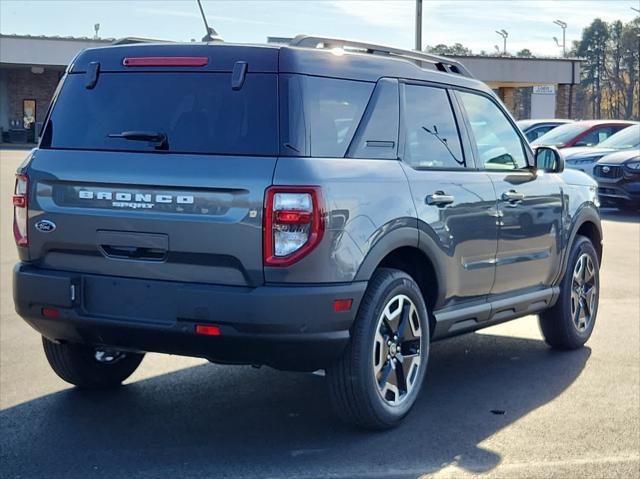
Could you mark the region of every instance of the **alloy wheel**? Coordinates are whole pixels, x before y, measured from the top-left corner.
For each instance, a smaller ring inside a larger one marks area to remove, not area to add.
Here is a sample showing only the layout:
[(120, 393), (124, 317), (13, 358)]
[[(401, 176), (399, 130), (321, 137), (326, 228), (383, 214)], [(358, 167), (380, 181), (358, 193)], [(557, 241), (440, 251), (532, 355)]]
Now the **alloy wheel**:
[(594, 318), (598, 297), (598, 288), (596, 270), (591, 257), (584, 252), (578, 259), (574, 268), (572, 280), (571, 295), (571, 317), (574, 325), (579, 332), (584, 332), (590, 325)]
[(422, 333), (417, 309), (411, 299), (405, 295), (396, 295), (387, 302), (379, 318), (374, 339), (373, 358), (373, 374), (378, 387), (378, 391), (384, 401), (389, 405), (396, 406), (405, 400), (412, 391), (416, 382), (421, 364)]

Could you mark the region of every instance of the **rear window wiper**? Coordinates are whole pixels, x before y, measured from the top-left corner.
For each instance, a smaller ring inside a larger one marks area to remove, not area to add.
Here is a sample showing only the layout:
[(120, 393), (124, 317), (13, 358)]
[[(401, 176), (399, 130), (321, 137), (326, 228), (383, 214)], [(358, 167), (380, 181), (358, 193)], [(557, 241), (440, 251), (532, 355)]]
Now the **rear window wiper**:
[(161, 132), (145, 131), (125, 131), (118, 133), (112, 133), (107, 136), (110, 138), (121, 138), (126, 140), (139, 141), (148, 141), (156, 144), (155, 149), (168, 150), (168, 138), (166, 134)]

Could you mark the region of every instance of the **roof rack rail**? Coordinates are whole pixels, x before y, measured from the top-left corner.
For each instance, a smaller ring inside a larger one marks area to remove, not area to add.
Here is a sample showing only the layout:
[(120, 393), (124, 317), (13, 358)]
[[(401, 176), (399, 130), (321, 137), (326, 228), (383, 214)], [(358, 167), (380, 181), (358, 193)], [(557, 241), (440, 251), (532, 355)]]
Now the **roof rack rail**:
[(341, 48), (359, 53), (364, 53), (378, 55), (386, 55), (390, 57), (400, 58), (411, 61), (422, 67), (424, 62), (433, 65), (437, 70), (448, 73), (459, 74), (463, 76), (473, 78), (473, 77), (467, 68), (459, 62), (449, 58), (413, 50), (408, 50), (356, 41), (315, 36), (298, 35), (289, 42), (289, 46), (325, 49)]

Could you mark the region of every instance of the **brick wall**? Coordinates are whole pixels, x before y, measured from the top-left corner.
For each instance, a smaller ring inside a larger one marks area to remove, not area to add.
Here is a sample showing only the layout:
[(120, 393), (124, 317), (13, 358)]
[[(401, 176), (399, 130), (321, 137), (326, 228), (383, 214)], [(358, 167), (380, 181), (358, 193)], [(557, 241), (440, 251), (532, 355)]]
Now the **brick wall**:
[(40, 74), (33, 74), (30, 69), (25, 68), (8, 70), (7, 75), (7, 85), (9, 120), (18, 120), (22, 121), (23, 115), (23, 100), (28, 99), (36, 99), (36, 122), (42, 122), (47, 111), (49, 103), (57, 85), (62, 72), (44, 69), (46, 70)]

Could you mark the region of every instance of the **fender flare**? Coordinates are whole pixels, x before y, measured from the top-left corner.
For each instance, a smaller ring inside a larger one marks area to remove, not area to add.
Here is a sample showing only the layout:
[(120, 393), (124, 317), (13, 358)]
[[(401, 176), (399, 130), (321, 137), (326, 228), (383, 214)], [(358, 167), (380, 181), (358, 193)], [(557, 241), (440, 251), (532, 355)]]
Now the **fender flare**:
[(555, 285), (558, 285), (566, 272), (568, 261), (570, 255), (569, 253), (575, 241), (579, 229), (586, 223), (592, 223), (597, 229), (600, 240), (600, 245), (593, 245), (599, 253), (599, 262), (601, 267), (602, 261), (602, 243), (603, 235), (600, 216), (595, 206), (587, 205), (579, 209), (575, 216), (573, 217), (570, 232), (562, 256), (562, 266), (559, 274), (555, 281)]
[(439, 296), (444, 294), (444, 279), (442, 275), (443, 267), (437, 259), (437, 248), (434, 242), (429, 238), (425, 241), (426, 235), (422, 235), (418, 229), (413, 227), (402, 227), (391, 231), (377, 241), (366, 255), (356, 275), (354, 281), (368, 281), (371, 277), (378, 266), (386, 256), (398, 248), (407, 247), (415, 248), (423, 253), (432, 266), (436, 276), (436, 280), (438, 284)]

